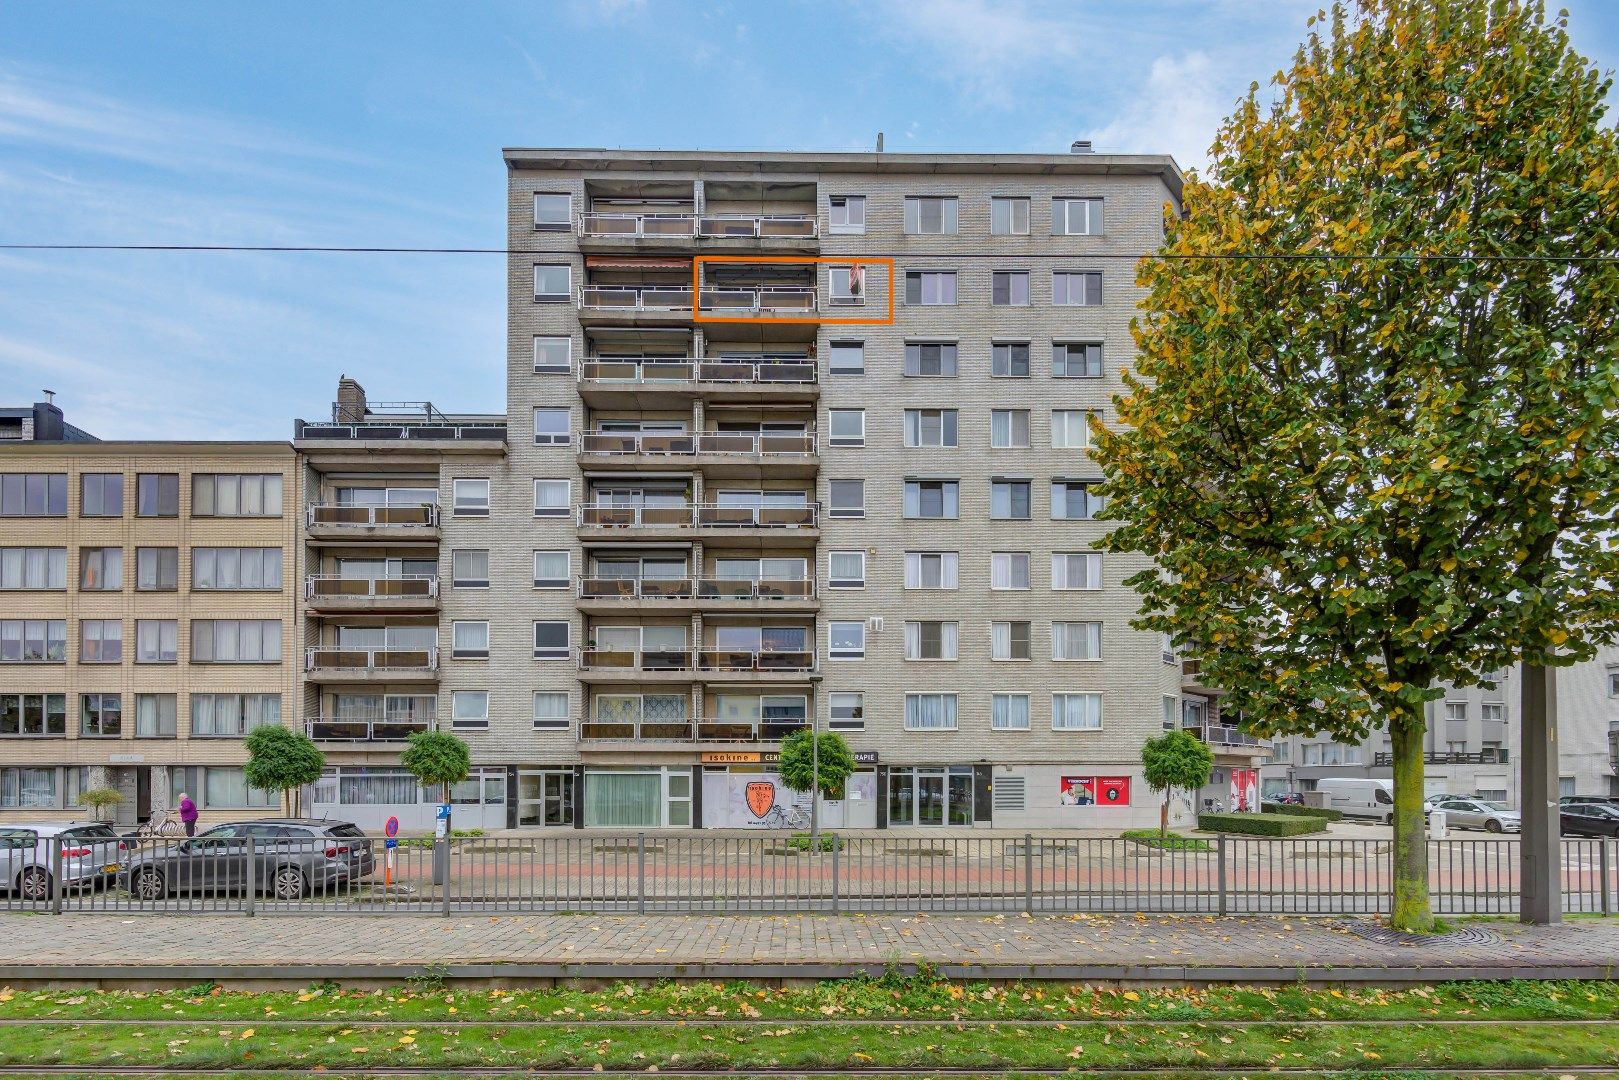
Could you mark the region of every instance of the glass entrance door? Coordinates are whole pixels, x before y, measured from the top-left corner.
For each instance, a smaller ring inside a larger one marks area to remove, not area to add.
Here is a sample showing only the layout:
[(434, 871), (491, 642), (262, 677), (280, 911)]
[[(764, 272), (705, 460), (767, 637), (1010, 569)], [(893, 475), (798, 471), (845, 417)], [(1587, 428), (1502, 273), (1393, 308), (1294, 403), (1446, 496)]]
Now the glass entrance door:
[(895, 768), (890, 770), (888, 780), (889, 822), (889, 827), (940, 826), (970, 827), (973, 822), (974, 779), (971, 766)]
[(918, 769), (915, 787), (917, 792), (916, 823), (923, 826), (936, 826), (945, 824), (946, 790), (944, 769)]
[(571, 826), (574, 818), (574, 774), (570, 771), (544, 771), (520, 770), (518, 776), (518, 825), (523, 826)]

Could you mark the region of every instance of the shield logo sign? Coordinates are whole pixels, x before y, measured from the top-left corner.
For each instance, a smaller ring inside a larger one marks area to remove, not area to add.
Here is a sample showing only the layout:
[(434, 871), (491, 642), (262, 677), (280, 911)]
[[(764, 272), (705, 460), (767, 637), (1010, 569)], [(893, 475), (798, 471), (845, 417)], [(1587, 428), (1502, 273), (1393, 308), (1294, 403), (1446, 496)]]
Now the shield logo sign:
[(746, 785), (745, 792), (745, 798), (748, 807), (755, 817), (761, 818), (768, 813), (775, 803), (776, 793), (774, 784), (769, 782), (751, 782)]

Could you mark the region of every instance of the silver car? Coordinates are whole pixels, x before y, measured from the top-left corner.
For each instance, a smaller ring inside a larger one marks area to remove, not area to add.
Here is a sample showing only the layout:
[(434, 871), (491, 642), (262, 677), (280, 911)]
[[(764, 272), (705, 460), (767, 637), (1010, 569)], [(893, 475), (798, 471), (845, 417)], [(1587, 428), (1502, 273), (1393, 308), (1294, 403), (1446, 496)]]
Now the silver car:
[(1467, 797), (1454, 796), (1428, 806), (1427, 812), (1431, 814), (1436, 809), (1445, 811), (1447, 827), (1482, 829), (1491, 833), (1521, 832), (1521, 814), (1502, 803)]
[[(0, 885), (4, 890), (29, 902), (43, 901), (52, 897), (56, 874), (60, 873), (60, 884), (68, 888), (88, 887), (115, 880), (128, 861), (128, 848), (110, 825), (98, 823), (36, 824), (0, 824)], [(52, 866), (52, 845), (61, 847), (60, 870)]]

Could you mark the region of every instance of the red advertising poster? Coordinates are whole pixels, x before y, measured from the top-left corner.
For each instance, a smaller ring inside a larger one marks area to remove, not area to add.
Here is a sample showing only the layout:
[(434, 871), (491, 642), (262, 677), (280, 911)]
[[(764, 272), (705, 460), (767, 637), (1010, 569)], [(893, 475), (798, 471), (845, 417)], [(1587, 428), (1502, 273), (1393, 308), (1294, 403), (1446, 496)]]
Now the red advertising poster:
[(1230, 809), (1234, 812), (1258, 812), (1260, 808), (1258, 798), (1259, 772), (1253, 769), (1231, 769), (1230, 774), (1229, 794), (1230, 798)]
[(1097, 778), (1093, 776), (1065, 776), (1060, 779), (1060, 804), (1066, 806), (1094, 806), (1097, 800), (1096, 793)]
[(1128, 806), (1130, 802), (1130, 777), (1097, 777), (1097, 799), (1102, 806)]

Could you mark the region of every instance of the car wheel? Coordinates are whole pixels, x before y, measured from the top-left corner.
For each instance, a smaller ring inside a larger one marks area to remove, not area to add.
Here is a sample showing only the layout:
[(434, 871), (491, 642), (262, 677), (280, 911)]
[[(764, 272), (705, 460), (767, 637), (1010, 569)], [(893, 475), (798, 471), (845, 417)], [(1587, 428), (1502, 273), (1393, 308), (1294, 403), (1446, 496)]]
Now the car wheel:
[(305, 893), (306, 885), (303, 873), (296, 867), (287, 866), (278, 868), (274, 876), (273, 890), (276, 897), (282, 900), (294, 900), (302, 898)]
[(18, 880), (18, 889), (23, 899), (36, 902), (48, 899), (51, 895), (51, 880), (49, 872), (39, 867), (28, 867), (20, 874)]
[(150, 868), (144, 868), (138, 871), (132, 884), (132, 891), (140, 901), (155, 901), (163, 899), (166, 895), (166, 883), (162, 874), (157, 870)]
[(1504, 830), (1501, 824), (1497, 819), (1490, 819), (1485, 822), (1484, 828), (1486, 832), (1495, 833), (1500, 833)]

